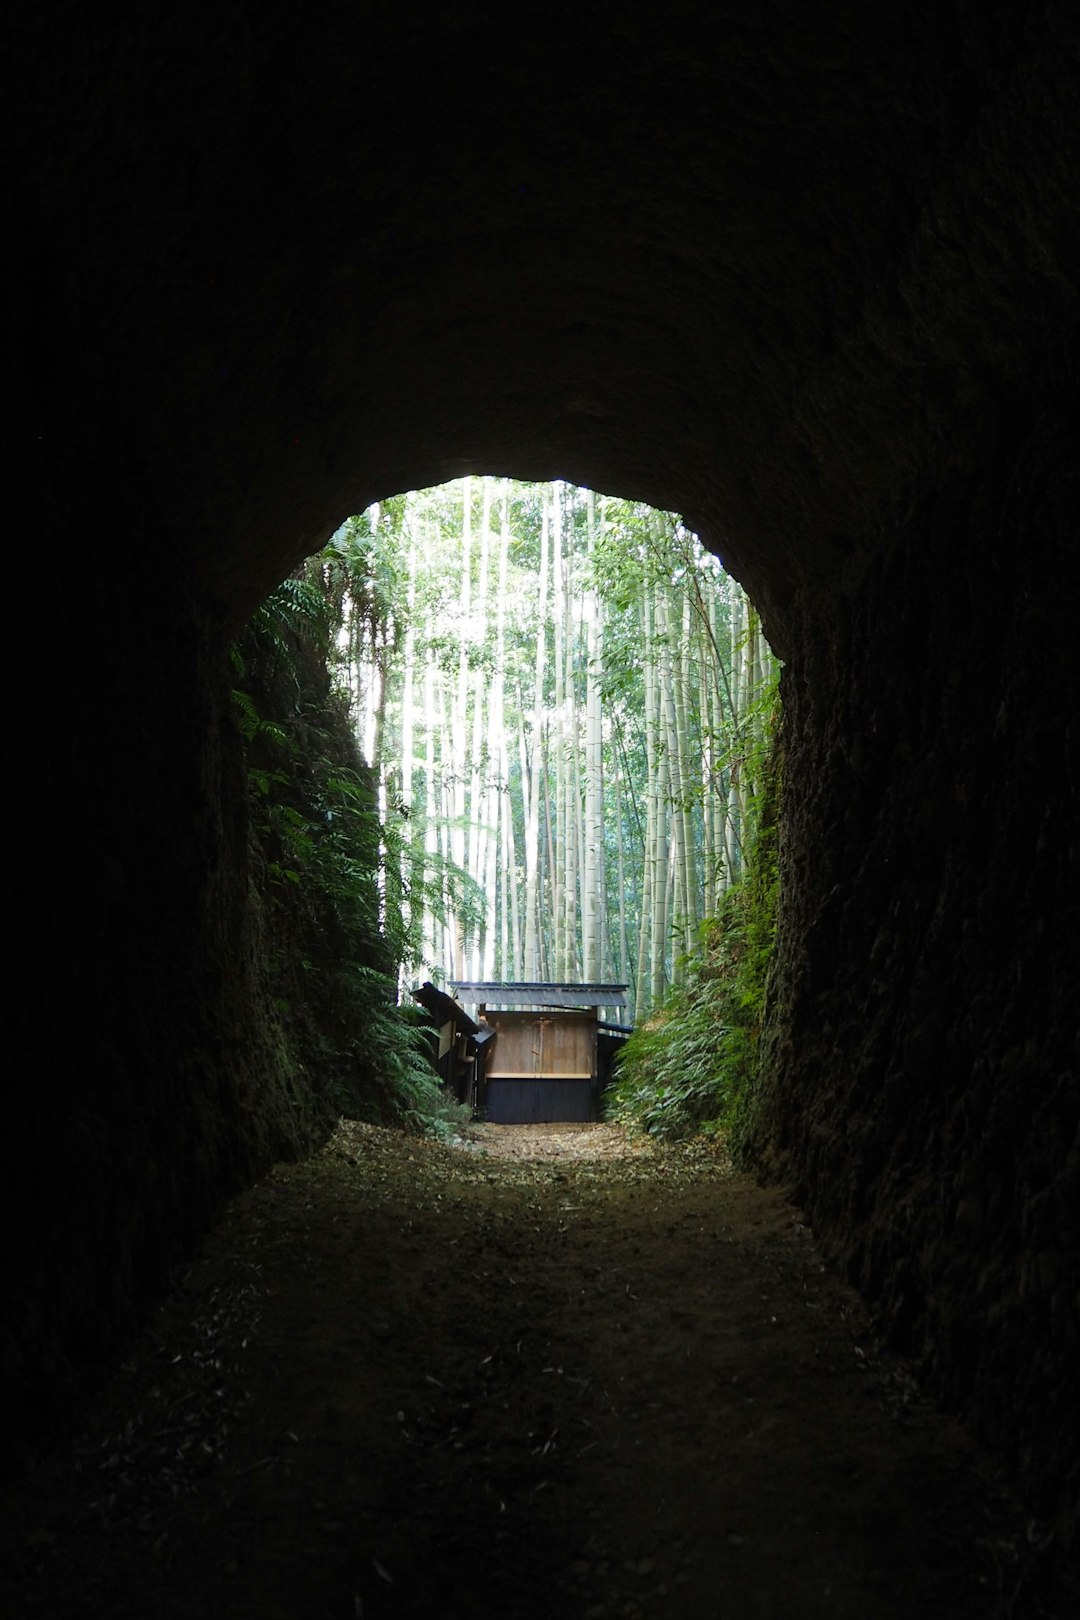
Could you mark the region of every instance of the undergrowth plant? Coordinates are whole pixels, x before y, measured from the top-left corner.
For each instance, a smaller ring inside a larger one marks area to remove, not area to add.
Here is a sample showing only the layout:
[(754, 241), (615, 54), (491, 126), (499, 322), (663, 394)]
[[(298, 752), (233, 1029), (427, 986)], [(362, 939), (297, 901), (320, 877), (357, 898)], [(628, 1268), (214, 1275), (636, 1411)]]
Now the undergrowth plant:
[(717, 915), (701, 925), (699, 951), (688, 961), (686, 982), (671, 992), (662, 1007), (632, 1033), (621, 1055), (617, 1076), (604, 1098), (607, 1117), (662, 1138), (680, 1138), (702, 1130), (732, 1129), (737, 1132), (757, 1079), (759, 1048), (764, 1023), (768, 972), (775, 936), (779, 880), (776, 811), (781, 767), (779, 745), (775, 745), (762, 772), (763, 785), (755, 836), (742, 882), (728, 891)]
[(368, 1034), (373, 1044), (383, 1055), (382, 1074), (403, 1113), (405, 1122), (441, 1140), (448, 1140), (461, 1131), (471, 1118), (471, 1108), (458, 1102), (439, 1080), (430, 1057), (431, 1029), (409, 1009), (396, 1005), (396, 981), (383, 977), (380, 985), (369, 985), (368, 1008)]
[[(321, 590), (307, 580), (288, 579), (266, 600), (232, 647), (234, 713), (245, 744), (252, 881), (261, 898), (270, 1007), (294, 1062), (315, 1082), (328, 1109), (448, 1133), (460, 1122), (458, 1105), (445, 1095), (429, 1057), (429, 1036), (397, 1002), (397, 972), (410, 947), (400, 882), (386, 879), (402, 869), (402, 833), (379, 816), (374, 778), (357, 750), (345, 695), (333, 689), (326, 663), (334, 616)], [(455, 876), (442, 870), (429, 875), (416, 861), (407, 864), (415, 882), (445, 890)]]

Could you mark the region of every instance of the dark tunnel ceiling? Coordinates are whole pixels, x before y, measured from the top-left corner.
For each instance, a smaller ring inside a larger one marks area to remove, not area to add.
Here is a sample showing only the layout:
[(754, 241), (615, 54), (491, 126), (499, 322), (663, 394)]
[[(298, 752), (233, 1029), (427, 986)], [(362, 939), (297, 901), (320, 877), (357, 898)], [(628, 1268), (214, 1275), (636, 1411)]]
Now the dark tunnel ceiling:
[[(171, 491), (177, 543), (190, 546), (211, 588), (237, 615), (349, 514), (388, 494), (474, 470), (567, 479), (681, 511), (755, 593), (778, 644), (783, 605), (797, 585), (857, 571), (866, 534), (973, 412), (1054, 338), (1057, 181), (999, 170), (1013, 120), (1029, 129), (1043, 103), (1024, 87), (1060, 72), (1047, 45), (1027, 45), (1019, 11), (987, 20), (976, 45), (960, 33), (954, 8), (773, 7), (551, 8), (531, 39), (502, 39), (475, 5), (440, 12), (407, 3), (334, 21), (248, 8), (213, 13), (213, 49), (158, 51), (146, 35), (99, 39), (103, 72), (64, 59), (63, 35), (43, 41), (52, 76), (70, 71), (85, 90), (63, 122), (35, 131), (31, 163), (48, 218), (67, 222), (56, 241), (59, 287), (86, 363), (84, 389), (127, 425), (144, 474)], [(1027, 240), (997, 229), (995, 196), (1026, 185)], [(991, 328), (982, 313), (1018, 265), (1033, 296), (1001, 301)]]

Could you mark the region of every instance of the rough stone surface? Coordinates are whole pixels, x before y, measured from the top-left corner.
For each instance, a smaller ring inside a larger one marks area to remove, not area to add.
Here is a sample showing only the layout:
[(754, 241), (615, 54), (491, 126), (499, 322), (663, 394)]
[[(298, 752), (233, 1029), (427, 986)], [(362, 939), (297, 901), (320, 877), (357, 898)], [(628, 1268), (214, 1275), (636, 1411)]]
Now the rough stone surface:
[(787, 884), (771, 1080), (758, 1118), (757, 1152), (797, 1181), (829, 1243), (926, 1363), (932, 1381), (1023, 1474), (1039, 1511), (1069, 1516), (1077, 1430), (1076, 683), (1074, 660), (1077, 17), (1075, 5), (949, 0), (889, 8), (844, 3), (550, 5), (531, 37), (510, 39), (495, 7), (366, 6), (335, 19), (270, 4), (115, 7), (103, 18), (57, 0), (7, 22), (20, 72), (2, 112), (13, 191), (7, 214), (10, 542), (40, 636), (13, 746), (23, 830), (12, 862), (27, 879), (25, 1074), (14, 1136), (41, 1198), (21, 1244), (4, 1359), (32, 1424), (118, 1334), (234, 1188), (276, 1153), (299, 1150), (317, 1129), (308, 1102), (275, 1073), (254, 999), (258, 945), (248, 925), (236, 749), (224, 725), (222, 635), (294, 561), (369, 499), (469, 470), (568, 478), (682, 510), (749, 585), (788, 664)]
[(1054, 574), (1052, 534), (1068, 532), (1080, 468), (1077, 445), (1032, 409), (1007, 430), (977, 485), (942, 487), (918, 510), (855, 601), (818, 607), (805, 632), (806, 656), (785, 676), (788, 729), (782, 843), (783, 924), (773, 985), (768, 1084), (758, 1101), (753, 1147), (766, 1165), (792, 1176), (818, 1231), (901, 1343), (920, 1357), (931, 1385), (1027, 1475), (1040, 1509), (1053, 1515), (1056, 1490), (1076, 1467), (1080, 1201), (1076, 1053), (1075, 822), (1069, 793), (1080, 763), (1070, 625), (1076, 624), (1077, 592), (1065, 584), (1050, 599), (1033, 584)]

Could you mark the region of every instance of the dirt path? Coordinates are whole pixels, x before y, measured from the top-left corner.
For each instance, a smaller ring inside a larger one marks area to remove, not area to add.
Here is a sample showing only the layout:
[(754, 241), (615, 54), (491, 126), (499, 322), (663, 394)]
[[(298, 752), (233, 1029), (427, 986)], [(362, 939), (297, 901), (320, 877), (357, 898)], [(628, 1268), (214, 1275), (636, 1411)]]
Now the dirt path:
[(635, 1148), (615, 1127), (484, 1128), (471, 1148), (444, 1148), (370, 1127), (346, 1125), (314, 1160), (280, 1169), (236, 1202), (179, 1291), (102, 1396), (78, 1446), (36, 1472), (5, 1504), (0, 1613), (9, 1616), (328, 1620), (654, 1617), (700, 1620), (976, 1620), (1067, 1615), (1073, 1611), (963, 1436), (920, 1401), (904, 1367), (879, 1352), (853, 1295), (823, 1269), (809, 1231), (782, 1197), (733, 1172), (719, 1150)]

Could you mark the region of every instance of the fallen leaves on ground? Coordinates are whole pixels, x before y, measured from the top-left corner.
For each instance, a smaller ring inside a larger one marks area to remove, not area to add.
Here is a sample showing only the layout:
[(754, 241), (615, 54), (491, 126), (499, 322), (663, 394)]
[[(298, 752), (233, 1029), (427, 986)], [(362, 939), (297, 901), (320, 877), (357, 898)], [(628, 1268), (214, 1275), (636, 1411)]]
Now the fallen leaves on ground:
[(346, 1120), (306, 1163), (280, 1166), (232, 1204), (190, 1272), (99, 1396), (79, 1440), (8, 1492), (0, 1538), (0, 1613), (51, 1620), (187, 1620), (193, 1612), (239, 1620), (321, 1620), (347, 1616), (458, 1619), (715, 1620), (716, 1614), (840, 1620), (1044, 1620), (1043, 1543), (1026, 1541), (1011, 1507), (967, 1440), (920, 1397), (910, 1370), (880, 1345), (858, 1300), (828, 1269), (799, 1211), (733, 1168), (721, 1138), (663, 1146), (611, 1126), (475, 1127), (454, 1146)]

